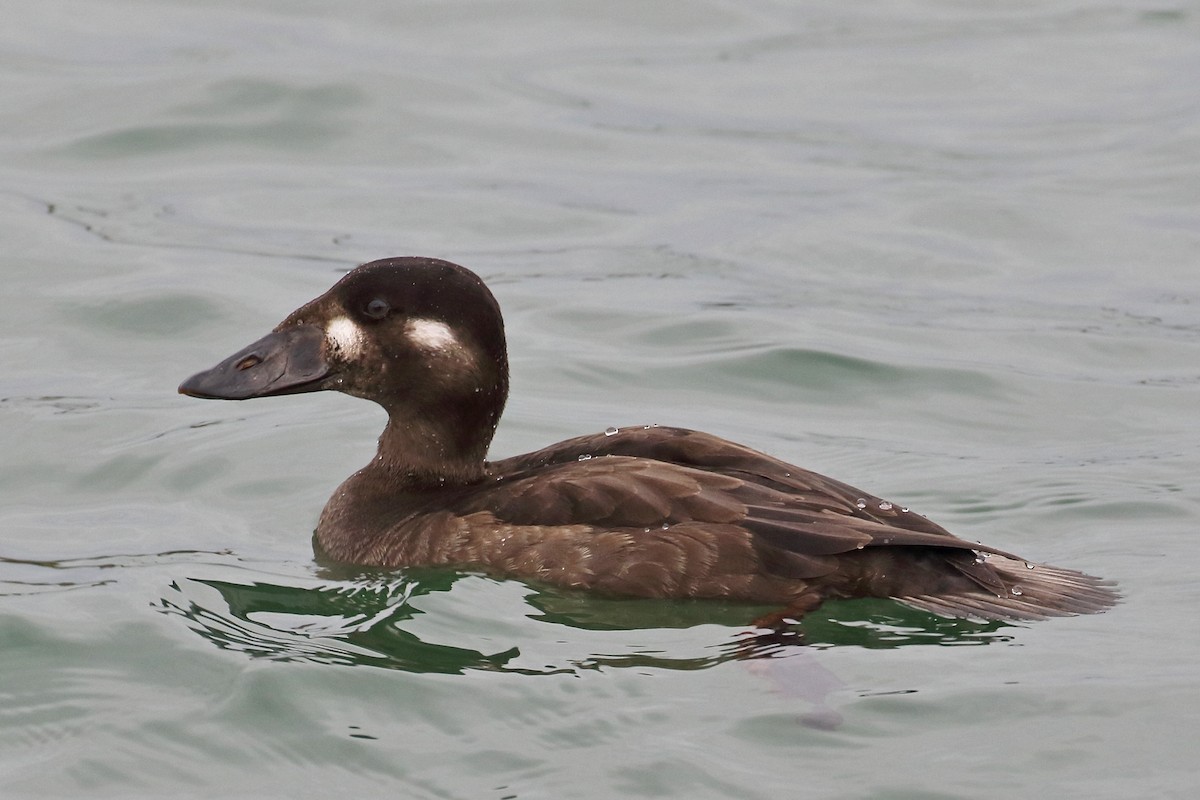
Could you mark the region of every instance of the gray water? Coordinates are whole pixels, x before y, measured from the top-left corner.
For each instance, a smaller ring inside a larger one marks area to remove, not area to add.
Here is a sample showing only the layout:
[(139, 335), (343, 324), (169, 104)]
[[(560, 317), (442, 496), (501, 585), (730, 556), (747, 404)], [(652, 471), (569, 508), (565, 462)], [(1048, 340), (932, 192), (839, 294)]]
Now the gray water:
[[(1200, 7), (1177, 3), (731, 3), (46, 2), (9, 6), (0, 30), (0, 445), (0, 794), (7, 797), (820, 798), (1192, 798), (1200, 790), (1197, 602), (1200, 436)], [(737, 657), (753, 610), (730, 604), (609, 601), (455, 572), (364, 572), (316, 563), (309, 536), (331, 489), (370, 457), (382, 412), (339, 394), (220, 404), (176, 396), (177, 382), (255, 339), (358, 262), (404, 253), (447, 257), (481, 273), (506, 310), (515, 387), (492, 453), (503, 457), (607, 426), (656, 422), (705, 429), (834, 476), (924, 513), (965, 537), (1118, 580), (1126, 601), (1108, 614), (1016, 626), (945, 620), (882, 601), (829, 603), (799, 626), (806, 642)]]

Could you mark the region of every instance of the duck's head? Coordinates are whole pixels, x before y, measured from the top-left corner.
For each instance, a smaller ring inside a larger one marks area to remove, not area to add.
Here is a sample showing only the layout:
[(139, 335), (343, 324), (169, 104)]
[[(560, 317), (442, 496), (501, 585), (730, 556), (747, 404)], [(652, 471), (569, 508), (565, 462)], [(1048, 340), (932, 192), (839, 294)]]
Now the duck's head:
[(408, 257), (374, 261), (353, 269), (324, 294), (293, 312), (269, 334), (212, 367), (183, 381), (179, 393), (202, 398), (238, 400), (332, 389), (377, 402), (389, 412), (389, 425), (380, 446), (380, 458), (412, 461), (419, 449), (436, 462), (467, 460), (481, 465), (508, 394), (508, 369), (502, 317), (493, 295), (475, 274), (460, 266), (436, 259)]

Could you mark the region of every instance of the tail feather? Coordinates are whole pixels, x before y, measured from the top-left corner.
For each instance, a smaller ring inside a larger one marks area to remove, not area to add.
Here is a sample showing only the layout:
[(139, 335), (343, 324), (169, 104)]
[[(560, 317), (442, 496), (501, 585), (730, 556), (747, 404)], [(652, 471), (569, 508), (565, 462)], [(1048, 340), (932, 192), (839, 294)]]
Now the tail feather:
[(1103, 612), (1116, 604), (1121, 596), (1112, 588), (1114, 583), (1078, 571), (1042, 564), (1035, 564), (1001, 555), (991, 555), (987, 558), (955, 565), (974, 585), (971, 589), (951, 594), (903, 596), (896, 599), (912, 607), (940, 615), (990, 620), (1032, 621), (1057, 616), (1068, 616)]

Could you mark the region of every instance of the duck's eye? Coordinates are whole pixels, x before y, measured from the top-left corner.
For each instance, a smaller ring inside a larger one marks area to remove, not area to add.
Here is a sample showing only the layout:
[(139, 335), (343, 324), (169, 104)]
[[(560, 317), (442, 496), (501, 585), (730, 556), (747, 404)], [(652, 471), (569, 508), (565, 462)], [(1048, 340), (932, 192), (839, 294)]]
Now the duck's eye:
[(382, 319), (387, 316), (390, 310), (390, 306), (388, 302), (381, 298), (374, 298), (367, 303), (364, 309), (364, 313), (369, 317), (373, 319)]

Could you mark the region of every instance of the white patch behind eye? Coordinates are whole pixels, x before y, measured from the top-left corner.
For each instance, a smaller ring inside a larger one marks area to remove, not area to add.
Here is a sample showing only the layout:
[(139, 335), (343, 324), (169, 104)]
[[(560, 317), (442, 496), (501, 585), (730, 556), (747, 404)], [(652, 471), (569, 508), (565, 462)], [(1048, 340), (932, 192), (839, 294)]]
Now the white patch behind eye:
[(417, 318), (409, 320), (406, 326), (406, 333), (413, 342), (424, 349), (435, 350), (448, 350), (460, 348), (460, 344), (450, 326), (441, 321)]
[(333, 349), (337, 350), (345, 359), (351, 360), (359, 356), (363, 347), (364, 335), (362, 329), (352, 320), (344, 316), (340, 316), (331, 320), (326, 327), (326, 336)]

